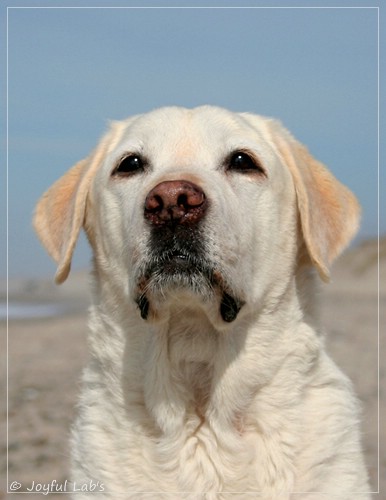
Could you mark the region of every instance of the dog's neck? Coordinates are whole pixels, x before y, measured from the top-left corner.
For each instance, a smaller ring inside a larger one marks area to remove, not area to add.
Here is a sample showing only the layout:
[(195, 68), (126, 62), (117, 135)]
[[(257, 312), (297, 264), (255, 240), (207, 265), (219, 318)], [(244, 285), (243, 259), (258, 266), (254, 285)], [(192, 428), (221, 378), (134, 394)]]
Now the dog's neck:
[[(204, 310), (193, 310), (187, 305), (177, 304), (166, 306), (165, 320), (150, 322), (142, 319), (135, 304), (128, 304), (126, 311), (117, 310), (113, 287), (106, 286), (100, 293), (91, 311), (91, 331), (90, 342), (93, 358), (97, 360), (109, 381), (115, 380), (117, 395), (129, 412), (136, 406), (146, 412), (149, 424), (153, 423), (163, 434), (174, 434), (188, 423), (197, 429), (205, 422), (242, 432), (247, 423), (248, 408), (258, 392), (266, 385), (272, 382), (284, 363), (288, 363), (290, 357), (306, 356), (313, 360), (317, 351), (316, 339), (302, 319), (303, 312), (295, 282), (290, 293), (286, 292), (286, 302), (277, 300), (277, 309), (274, 314), (268, 309), (257, 312), (250, 309), (225, 328), (216, 328), (205, 315)], [(294, 339), (293, 331), (300, 332)]]

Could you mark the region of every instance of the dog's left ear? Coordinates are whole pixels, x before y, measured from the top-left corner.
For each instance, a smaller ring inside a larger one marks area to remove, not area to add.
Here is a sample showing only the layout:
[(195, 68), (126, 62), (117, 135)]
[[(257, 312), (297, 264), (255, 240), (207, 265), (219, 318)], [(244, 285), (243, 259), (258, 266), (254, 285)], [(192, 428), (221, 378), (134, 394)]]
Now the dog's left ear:
[(306, 148), (298, 142), (278, 123), (272, 121), (273, 138), (284, 161), (290, 170), (294, 181), (303, 236), (308, 253), (313, 264), (317, 269), (321, 278), (325, 281), (329, 281), (329, 268), (334, 259), (344, 250), (358, 230), (360, 214), (360, 207), (358, 201), (350, 190), (338, 181), (324, 165), (313, 158)]

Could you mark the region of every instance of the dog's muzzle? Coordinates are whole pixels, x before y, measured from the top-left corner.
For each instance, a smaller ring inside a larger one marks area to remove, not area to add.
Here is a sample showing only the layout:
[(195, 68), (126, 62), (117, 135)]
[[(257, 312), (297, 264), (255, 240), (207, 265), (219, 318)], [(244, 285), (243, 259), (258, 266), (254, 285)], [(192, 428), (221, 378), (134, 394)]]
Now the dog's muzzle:
[(222, 293), (222, 299), (220, 307), (220, 314), (224, 321), (230, 322), (236, 319), (242, 303), (233, 297), (220, 273), (212, 263), (208, 260), (202, 223), (208, 210), (209, 201), (203, 189), (192, 182), (185, 180), (171, 180), (158, 183), (147, 195), (144, 208), (144, 216), (151, 228), (149, 244), (149, 258), (139, 274), (137, 302), (143, 319), (147, 319), (150, 307), (151, 294), (165, 295), (165, 290), (189, 289), (196, 294), (207, 300), (214, 296), (214, 289), (220, 289)]

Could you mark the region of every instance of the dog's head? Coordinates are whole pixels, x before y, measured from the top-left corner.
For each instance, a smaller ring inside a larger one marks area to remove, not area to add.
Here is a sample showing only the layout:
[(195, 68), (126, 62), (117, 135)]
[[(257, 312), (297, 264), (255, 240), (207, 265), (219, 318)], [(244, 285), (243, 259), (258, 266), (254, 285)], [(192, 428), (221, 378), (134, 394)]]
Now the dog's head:
[(94, 252), (97, 271), (123, 291), (129, 301), (136, 301), (143, 319), (156, 316), (155, 311), (173, 302), (204, 309), (216, 301), (217, 321), (233, 322), (243, 304), (261, 304), (269, 291), (284, 289), (293, 278), (299, 266), (314, 265), (324, 280), (328, 280), (330, 264), (348, 243), (357, 230), (359, 207), (352, 193), (335, 179), (325, 167), (317, 161), (276, 121), (250, 114), (237, 114), (213, 107), (201, 107), (196, 109), (166, 108), (115, 123), (91, 155), (76, 165), (45, 193), (37, 206), (34, 223), (42, 242), (58, 264), (56, 282), (62, 283), (69, 274), (72, 255), (80, 229), (84, 227)]

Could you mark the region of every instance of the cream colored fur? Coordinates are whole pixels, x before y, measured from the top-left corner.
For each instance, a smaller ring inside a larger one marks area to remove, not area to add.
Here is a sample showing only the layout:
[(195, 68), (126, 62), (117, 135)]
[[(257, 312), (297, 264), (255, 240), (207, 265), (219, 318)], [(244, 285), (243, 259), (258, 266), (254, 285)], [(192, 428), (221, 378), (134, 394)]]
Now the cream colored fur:
[[(93, 296), (89, 324), (90, 359), (83, 376), (79, 408), (72, 439), (72, 467), (74, 484), (101, 483), (104, 491), (96, 498), (121, 499), (332, 499), (369, 499), (367, 478), (360, 443), (358, 405), (350, 383), (325, 352), (323, 338), (313, 314), (312, 296), (316, 269), (322, 279), (328, 280), (330, 264), (349, 242), (358, 228), (359, 208), (355, 198), (276, 121), (249, 114), (237, 114), (209, 106), (193, 109), (165, 108), (115, 124), (93, 153), (63, 176), (40, 200), (33, 223), (44, 245), (58, 263), (57, 283), (64, 281), (69, 273), (72, 254), (80, 228), (84, 227), (93, 250)], [(151, 228), (144, 217), (145, 198), (151, 189), (162, 181), (181, 179), (200, 185), (209, 200), (209, 209), (201, 223), (201, 234), (208, 258), (217, 272), (219, 285), (205, 295), (190, 287), (147, 289), (149, 316), (143, 320), (135, 300), (139, 288), (138, 273), (148, 257)], [(224, 166), (229, 153), (241, 150), (258, 159), (265, 172), (256, 174), (231, 171)], [(147, 161), (146, 171), (118, 179), (111, 175), (120, 158), (129, 153), (142, 155)], [(244, 304), (234, 321), (227, 322), (220, 316), (221, 283), (225, 283)]]

